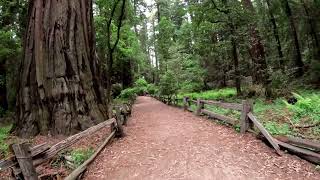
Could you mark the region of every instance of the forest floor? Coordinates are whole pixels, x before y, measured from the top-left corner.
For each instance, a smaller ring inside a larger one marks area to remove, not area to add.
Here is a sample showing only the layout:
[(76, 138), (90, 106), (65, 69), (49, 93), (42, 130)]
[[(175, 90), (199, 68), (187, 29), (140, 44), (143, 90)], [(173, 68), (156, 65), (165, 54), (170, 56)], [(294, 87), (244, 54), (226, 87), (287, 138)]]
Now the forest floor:
[(273, 150), (250, 134), (243, 135), (238, 133), (233, 129), (211, 121), (205, 118), (195, 116), (180, 109), (168, 106), (150, 97), (138, 97), (133, 109), (133, 113), (126, 128), (126, 137), (114, 142), (104, 150), (90, 167), (85, 175), (85, 179), (91, 180), (104, 179), (197, 179), (319, 179), (320, 173), (315, 166), (295, 156), (287, 154), (280, 157), (273, 152)]

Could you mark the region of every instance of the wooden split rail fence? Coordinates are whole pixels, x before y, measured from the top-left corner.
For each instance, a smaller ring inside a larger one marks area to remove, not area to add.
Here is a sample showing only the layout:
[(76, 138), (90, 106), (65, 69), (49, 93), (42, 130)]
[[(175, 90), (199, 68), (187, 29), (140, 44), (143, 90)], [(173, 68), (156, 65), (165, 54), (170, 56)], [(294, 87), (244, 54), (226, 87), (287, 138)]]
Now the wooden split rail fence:
[(115, 107), (115, 113), (113, 113), (115, 117), (99, 124), (79, 133), (69, 137), (66, 139), (50, 147), (47, 143), (43, 144), (32, 147), (27, 143), (15, 144), (12, 145), (12, 151), (13, 155), (6, 159), (0, 161), (0, 171), (2, 171), (11, 168), (12, 172), (12, 176), (17, 179), (21, 180), (27, 180), (48, 179), (45, 177), (37, 174), (36, 167), (54, 158), (60, 152), (68, 148), (83, 138), (89, 136), (103, 128), (110, 126), (111, 132), (109, 136), (105, 140), (102, 144), (91, 157), (79, 167), (72, 172), (66, 179), (69, 180), (75, 180), (84, 172), (87, 167), (95, 158), (100, 152), (108, 143), (113, 137), (122, 137), (124, 134), (122, 125), (125, 125), (128, 117), (131, 113), (131, 107), (133, 103), (132, 101), (128, 106), (124, 107)]
[[(258, 129), (270, 146), (272, 146), (277, 154), (281, 157), (283, 153), (280, 149), (286, 150), (294, 154), (315, 164), (320, 164), (320, 143), (299, 138), (283, 137), (273, 137), (264, 127), (253, 113), (253, 103), (248, 100), (243, 100), (241, 104), (239, 103), (228, 103), (217, 101), (207, 100), (203, 100), (199, 99), (195, 100), (188, 97), (180, 98), (174, 97), (152, 96), (155, 98), (167, 104), (181, 107), (182, 106), (185, 111), (195, 112), (193, 113), (198, 116), (203, 115), (207, 115), (208, 117), (220, 120), (230, 125), (235, 126), (237, 125), (240, 126), (240, 133), (244, 134), (244, 133), (248, 132), (257, 133), (254, 131), (254, 127)], [(240, 120), (213, 112), (207, 109), (205, 105), (216, 106), (221, 108), (233, 110), (241, 112)], [(197, 108), (191, 108), (193, 103)], [(182, 104), (178, 105), (180, 101)]]

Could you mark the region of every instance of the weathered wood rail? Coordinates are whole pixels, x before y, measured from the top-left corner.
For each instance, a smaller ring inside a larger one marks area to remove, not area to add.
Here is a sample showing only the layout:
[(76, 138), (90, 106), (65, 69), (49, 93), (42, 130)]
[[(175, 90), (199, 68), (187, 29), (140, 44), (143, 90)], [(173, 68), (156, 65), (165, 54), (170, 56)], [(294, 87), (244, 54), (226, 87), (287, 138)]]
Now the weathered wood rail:
[[(169, 98), (171, 97), (151, 96), (167, 104), (182, 107), (186, 111), (194, 112), (196, 116), (205, 115), (211, 118), (219, 120), (224, 122), (232, 126), (240, 126), (240, 131), (242, 134), (248, 132), (256, 132), (254, 129), (256, 128), (268, 143), (275, 151), (279, 156), (282, 156), (282, 152), (281, 149), (286, 150), (306, 160), (315, 164), (320, 164), (320, 143), (303, 139), (290, 137), (273, 137), (264, 127), (253, 113), (253, 103), (248, 100), (243, 100), (241, 104), (239, 103), (227, 103), (219, 101), (205, 100), (199, 99), (195, 100), (188, 97), (184, 97), (183, 99), (178, 99), (177, 97)], [(221, 108), (233, 110), (241, 112), (240, 120), (213, 112), (207, 109), (205, 105), (216, 106)], [(196, 108), (190, 108), (193, 104)], [(179, 105), (178, 102), (182, 101), (183, 103)]]
[(88, 137), (103, 128), (110, 127), (111, 129), (110, 134), (102, 144), (90, 158), (67, 177), (70, 180), (74, 180), (78, 178), (78, 176), (82, 174), (88, 166), (108, 143), (113, 137), (120, 137), (124, 136), (123, 126), (127, 123), (128, 116), (131, 114), (131, 110), (134, 99), (128, 105), (122, 106), (118, 106), (114, 107), (115, 113), (111, 113), (114, 118), (112, 118), (77, 134), (73, 135), (58, 143), (50, 147), (47, 143), (43, 144), (32, 147), (27, 143), (13, 144), (11, 149), (13, 149), (13, 155), (6, 159), (0, 161), (0, 171), (2, 171), (11, 168), (14, 178), (19, 179), (31, 180), (42, 179), (43, 176), (37, 174), (36, 167), (50, 160), (55, 157), (59, 153), (76, 143), (84, 137)]

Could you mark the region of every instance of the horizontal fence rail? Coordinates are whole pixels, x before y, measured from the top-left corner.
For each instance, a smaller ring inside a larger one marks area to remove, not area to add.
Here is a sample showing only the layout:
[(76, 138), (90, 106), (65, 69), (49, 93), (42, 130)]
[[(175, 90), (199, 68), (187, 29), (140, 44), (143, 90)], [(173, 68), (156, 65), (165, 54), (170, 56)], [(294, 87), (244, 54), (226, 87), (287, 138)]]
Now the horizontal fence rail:
[(243, 107), (243, 105), (242, 104), (232, 103), (224, 103), (219, 101), (215, 101), (201, 100), (201, 102), (205, 104), (218, 106), (222, 108), (235, 110), (240, 111), (242, 111)]

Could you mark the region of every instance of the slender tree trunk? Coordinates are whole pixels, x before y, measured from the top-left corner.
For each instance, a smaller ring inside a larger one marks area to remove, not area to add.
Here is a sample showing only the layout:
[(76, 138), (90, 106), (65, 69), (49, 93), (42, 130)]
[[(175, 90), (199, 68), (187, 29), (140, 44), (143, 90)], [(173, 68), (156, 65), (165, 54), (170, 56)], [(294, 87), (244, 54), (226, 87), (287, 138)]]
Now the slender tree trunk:
[(106, 75), (107, 73), (106, 82), (107, 80), (106, 85), (107, 85), (106, 89), (107, 93), (106, 92), (107, 99), (107, 103), (110, 104), (112, 100), (111, 92), (112, 90), (112, 74), (113, 76), (114, 53), (120, 40), (120, 36), (121, 32), (122, 22), (124, 18), (126, 6), (126, 1), (128, 0), (122, 0), (121, 7), (121, 13), (119, 16), (117, 28), (117, 33), (115, 42), (112, 45), (112, 22), (115, 18), (115, 14), (117, 7), (121, 0), (117, 0), (113, 6), (111, 12), (110, 16), (107, 22), (107, 33), (106, 35), (108, 51), (106, 65), (107, 63)]
[(315, 58), (320, 58), (320, 48), (319, 39), (316, 31), (316, 27), (317, 27), (313, 17), (310, 15), (309, 8), (308, 8), (306, 3), (305, 0), (301, 0), (301, 2), (304, 8), (306, 14), (307, 20), (307, 22), (309, 26), (309, 32), (313, 40), (313, 45), (315, 50), (313, 51), (315, 52), (314, 54)]
[(297, 77), (299, 77), (303, 75), (304, 73), (304, 64), (302, 60), (302, 58), (298, 36), (297, 29), (295, 25), (294, 19), (291, 8), (289, 4), (288, 0), (282, 0), (284, 7), (285, 12), (289, 20), (290, 26), (291, 31), (292, 29), (292, 36), (294, 41), (295, 53), (295, 59), (294, 63), (297, 69), (296, 74)]
[[(134, 14), (135, 17), (139, 17), (137, 15), (137, 12), (138, 0), (133, 0), (133, 4)], [(137, 37), (139, 37), (137, 25), (137, 22), (134, 22), (134, 30)]]
[(234, 63), (235, 73), (234, 72), (235, 76), (235, 86), (237, 91), (237, 95), (241, 95), (242, 94), (241, 87), (241, 81), (239, 67), (239, 62), (237, 48), (237, 44), (234, 36), (235, 34), (235, 28), (233, 27), (231, 27), (231, 31), (232, 39), (231, 37), (232, 49), (232, 54)]
[[(257, 83), (264, 83), (267, 78), (268, 80), (267, 64), (265, 56), (265, 53), (264, 46), (261, 41), (262, 41), (258, 31), (256, 27), (256, 24), (252, 24), (251, 26), (250, 24), (250, 53), (253, 59), (255, 70), (255, 74), (254, 81)], [(245, 8), (247, 8), (252, 15), (255, 15), (255, 11), (253, 6), (251, 0), (242, 0), (242, 2)]]
[[(250, 36), (251, 34), (250, 42), (251, 46), (250, 50), (250, 54), (252, 55), (254, 61), (255, 71), (256, 74), (254, 79), (256, 83), (262, 83), (264, 86), (266, 92), (265, 94), (268, 99), (271, 95), (270, 82), (270, 76), (268, 72), (267, 61), (266, 61), (264, 45), (262, 43), (262, 39), (259, 35), (256, 24), (252, 24), (250, 28)], [(251, 0), (242, 0), (243, 5), (250, 11), (252, 15), (255, 15), (256, 13), (252, 3)]]
[(154, 51), (156, 68), (155, 66), (156, 69), (155, 74), (155, 80), (156, 84), (160, 81), (159, 72), (159, 61), (158, 52), (156, 38), (155, 22), (155, 19), (152, 20), (153, 36), (154, 40), (153, 41)]
[(270, 17), (270, 21), (272, 25), (273, 30), (273, 34), (275, 39), (277, 43), (277, 47), (279, 59), (279, 66), (282, 71), (284, 71), (285, 70), (284, 57), (281, 44), (280, 38), (279, 34), (278, 29), (274, 15), (272, 11), (272, 7), (270, 1), (271, 0), (266, 0), (268, 8), (269, 15)]
[(59, 1), (29, 0), (29, 7), (28, 24), (24, 41), (24, 55), (21, 66), (19, 88), (17, 103), (17, 120), (15, 129), (18, 135), (26, 137), (35, 135), (39, 133), (67, 134), (72, 134), (85, 129), (107, 119), (106, 107), (103, 101), (103, 95), (100, 80), (99, 65), (96, 59), (95, 52), (95, 33), (93, 25), (93, 17), (92, 0), (61, 0)]
[(157, 17), (158, 23), (159, 24), (161, 20), (161, 16), (160, 3), (158, 2), (156, 2), (157, 13)]
[(7, 80), (6, 82), (7, 77), (5, 76), (7, 76), (6, 71), (7, 73), (6, 64), (5, 60), (3, 60), (5, 61), (0, 64), (0, 108), (2, 108), (2, 110), (7, 110), (8, 108), (7, 94), (7, 90), (6, 85), (7, 87)]

